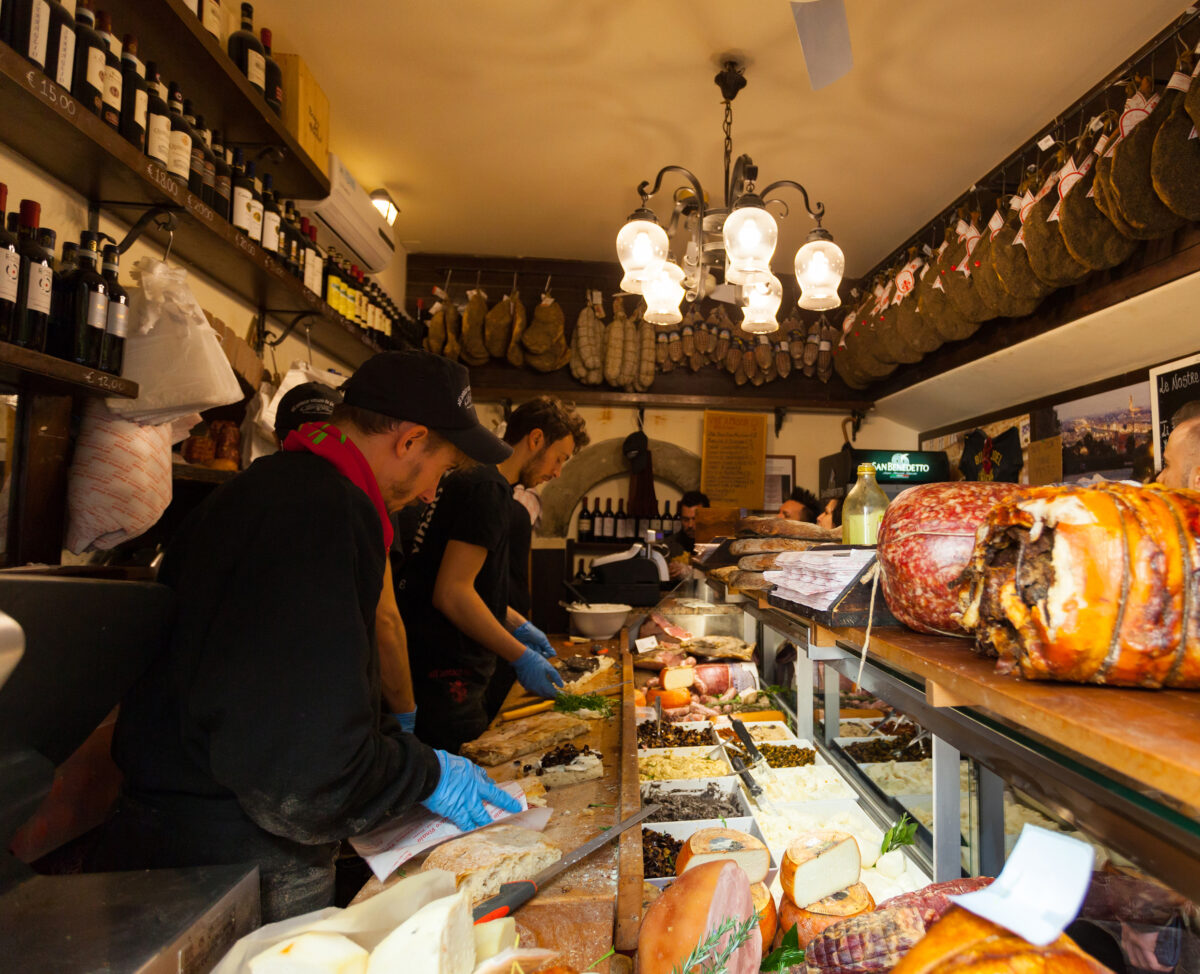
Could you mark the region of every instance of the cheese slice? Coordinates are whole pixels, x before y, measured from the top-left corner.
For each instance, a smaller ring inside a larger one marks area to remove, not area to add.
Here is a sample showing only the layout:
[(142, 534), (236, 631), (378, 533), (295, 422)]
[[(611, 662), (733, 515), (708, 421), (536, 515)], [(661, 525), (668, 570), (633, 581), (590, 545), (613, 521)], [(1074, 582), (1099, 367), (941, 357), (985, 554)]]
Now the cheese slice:
[(676, 875), (681, 875), (689, 869), (707, 862), (722, 860), (730, 860), (741, 866), (751, 885), (764, 882), (771, 863), (769, 851), (763, 842), (749, 833), (727, 828), (705, 828), (697, 831), (685, 842), (676, 859)]
[(795, 904), (813, 904), (858, 883), (861, 870), (861, 856), (856, 840), (848, 833), (833, 831), (815, 831), (804, 835), (790, 843), (785, 852), (780, 868), (780, 879), (783, 890)]
[(550, 789), (568, 786), (604, 777), (604, 769), (602, 759), (592, 754), (585, 754), (577, 757), (567, 764), (552, 766), (543, 770), (542, 774), (538, 776), (544, 787)]
[(511, 916), (473, 925), (476, 965), (507, 949), (516, 948), (518, 938), (515, 921)]
[(250, 974), (366, 974), (368, 967), (368, 952), (344, 935), (331, 933), (307, 932), (280, 942), (249, 960)]
[(365, 974), (471, 974), (475, 966), (475, 946), (469, 894), (464, 890), (453, 895), (437, 900), (425, 906), (384, 939), (370, 955)]
[(694, 684), (695, 670), (692, 666), (665, 667), (661, 673), (661, 685), (664, 690), (683, 689), (689, 688)]

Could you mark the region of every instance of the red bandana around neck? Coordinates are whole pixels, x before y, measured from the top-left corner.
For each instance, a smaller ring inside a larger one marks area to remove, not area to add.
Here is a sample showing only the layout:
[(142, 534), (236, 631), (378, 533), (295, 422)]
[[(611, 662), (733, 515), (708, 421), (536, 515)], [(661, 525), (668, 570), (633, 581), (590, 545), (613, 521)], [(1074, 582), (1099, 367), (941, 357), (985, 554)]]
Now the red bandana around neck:
[(374, 505), (380, 518), (385, 549), (390, 548), (393, 538), (393, 530), (385, 503), (375, 477), (364, 456), (345, 434), (332, 424), (325, 422), (310, 422), (301, 425), (298, 430), (290, 431), (282, 446), (283, 450), (290, 452), (310, 452), (325, 459), (354, 484), (366, 493)]

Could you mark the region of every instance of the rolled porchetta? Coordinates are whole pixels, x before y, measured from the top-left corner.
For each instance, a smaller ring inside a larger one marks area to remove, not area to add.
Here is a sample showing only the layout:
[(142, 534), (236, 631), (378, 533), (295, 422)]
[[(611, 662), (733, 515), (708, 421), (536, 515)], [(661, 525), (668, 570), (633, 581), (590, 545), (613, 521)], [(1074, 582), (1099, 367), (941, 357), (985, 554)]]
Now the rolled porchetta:
[(999, 657), (998, 671), (1016, 670), (1025, 678), (1143, 687), (1200, 688), (1200, 492), (1106, 482), (1094, 487), (1061, 486), (1026, 489), (995, 506), (981, 530), (959, 585), (960, 623), (974, 634), (978, 650)]

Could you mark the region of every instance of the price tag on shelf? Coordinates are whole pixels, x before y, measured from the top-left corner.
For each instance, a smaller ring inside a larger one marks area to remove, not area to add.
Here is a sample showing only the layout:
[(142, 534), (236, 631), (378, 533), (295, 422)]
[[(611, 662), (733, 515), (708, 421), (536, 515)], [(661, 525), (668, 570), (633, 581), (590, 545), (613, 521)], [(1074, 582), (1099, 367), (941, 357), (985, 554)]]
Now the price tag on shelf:
[(637, 653), (641, 654), (656, 649), (659, 645), (656, 637), (652, 635), (646, 637), (635, 639), (635, 646)]

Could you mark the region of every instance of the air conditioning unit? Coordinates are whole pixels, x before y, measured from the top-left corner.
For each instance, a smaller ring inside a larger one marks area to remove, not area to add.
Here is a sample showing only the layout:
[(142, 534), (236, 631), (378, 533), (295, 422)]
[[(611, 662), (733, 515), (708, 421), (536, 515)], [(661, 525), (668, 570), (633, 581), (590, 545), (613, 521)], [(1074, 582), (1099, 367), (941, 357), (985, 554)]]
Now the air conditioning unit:
[(368, 193), (361, 187), (338, 157), (331, 153), (328, 157), (331, 188), (329, 196), (322, 200), (296, 202), (300, 212), (314, 222), (326, 237), (324, 241), (342, 252), (366, 272), (377, 273), (388, 264), (395, 252), (391, 229), (373, 204)]

